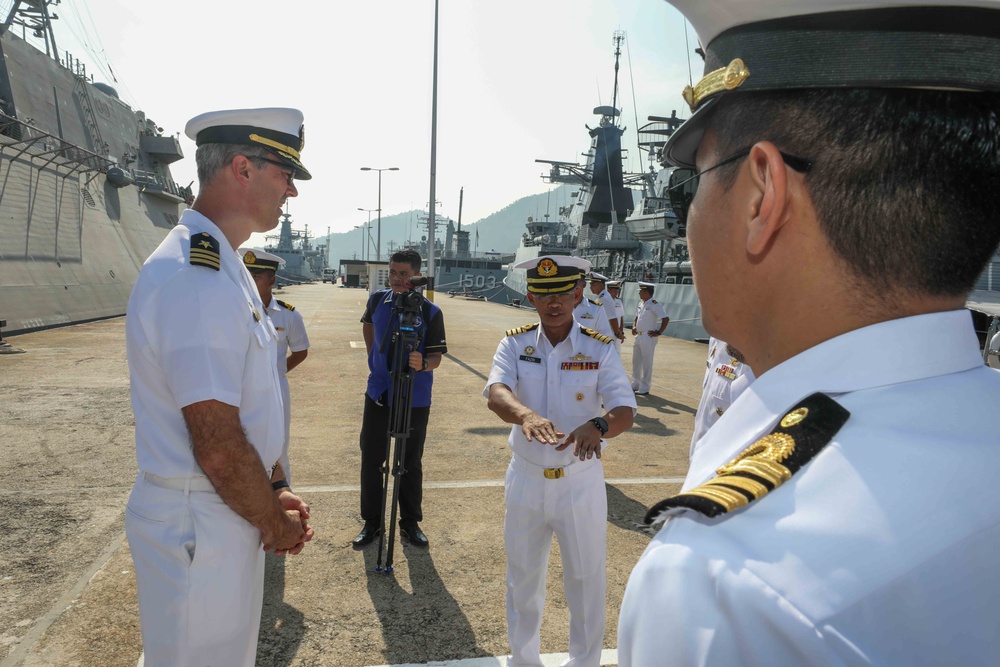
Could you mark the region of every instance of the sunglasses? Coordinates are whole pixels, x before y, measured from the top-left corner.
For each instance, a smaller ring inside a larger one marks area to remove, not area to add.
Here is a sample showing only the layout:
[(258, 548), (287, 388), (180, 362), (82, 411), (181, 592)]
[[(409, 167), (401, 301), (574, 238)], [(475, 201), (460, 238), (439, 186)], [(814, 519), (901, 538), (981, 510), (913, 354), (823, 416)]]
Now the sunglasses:
[[(688, 211), (697, 191), (700, 178), (703, 174), (740, 160), (748, 156), (752, 148), (751, 146), (736, 153), (716, 164), (700, 172), (686, 168), (677, 168), (670, 175), (667, 188), (670, 207), (680, 223), (680, 236), (685, 236), (687, 216)], [(811, 169), (813, 163), (809, 160), (780, 152), (781, 157), (788, 166), (800, 173), (808, 173)]]
[[(295, 170), (285, 163), (267, 158), (258, 156), (248, 156), (249, 159), (254, 162), (264, 162), (272, 164), (281, 168), (284, 174), (286, 172), (287, 185), (292, 186), (294, 182)], [(292, 170), (287, 172), (284, 171), (290, 169)]]

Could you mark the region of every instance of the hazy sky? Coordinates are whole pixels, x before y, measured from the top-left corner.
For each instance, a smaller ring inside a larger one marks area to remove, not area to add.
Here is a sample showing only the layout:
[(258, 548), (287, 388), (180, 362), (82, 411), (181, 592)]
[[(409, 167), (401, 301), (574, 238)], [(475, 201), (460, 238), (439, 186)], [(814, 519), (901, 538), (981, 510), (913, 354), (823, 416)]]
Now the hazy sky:
[[(434, 0), (371, 0), (357, 3), (259, 0), (62, 0), (56, 25), (59, 46), (99, 69), (94, 79), (107, 82), (110, 63), (121, 99), (154, 119), (168, 134), (180, 133), (185, 159), (171, 166), (175, 180), (182, 185), (195, 179), (194, 144), (182, 134), (187, 119), (203, 111), (227, 108), (293, 105), (305, 113), (306, 145), (301, 158), (315, 178), (301, 185), (289, 208), (298, 229), (307, 224), (314, 235), (348, 230), (368, 219), (358, 208), (376, 209), (378, 202), (377, 175), (359, 167), (399, 167), (400, 171), (382, 173), (382, 214), (425, 208), (429, 199)], [(614, 78), (613, 31), (626, 32), (618, 86), (632, 171), (644, 168), (634, 131), (650, 115), (686, 114), (680, 92), (689, 79), (683, 18), (663, 0), (440, 0), (438, 127), (436, 188), (439, 214), (457, 218), (459, 189), (464, 187), (463, 222), (474, 222), (522, 196), (549, 189), (539, 176), (547, 169), (536, 158), (578, 161), (589, 142), (584, 125), (597, 123), (592, 107), (610, 103)], [(695, 78), (701, 73), (701, 61), (694, 56)], [(688, 26), (688, 50), (697, 45)]]

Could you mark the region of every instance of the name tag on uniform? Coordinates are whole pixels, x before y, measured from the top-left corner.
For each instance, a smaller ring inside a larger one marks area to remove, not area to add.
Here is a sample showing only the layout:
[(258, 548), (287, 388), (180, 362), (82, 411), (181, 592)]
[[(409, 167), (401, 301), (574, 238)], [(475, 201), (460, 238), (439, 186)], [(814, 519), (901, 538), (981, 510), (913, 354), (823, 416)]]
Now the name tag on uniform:
[(568, 371), (574, 371), (599, 370), (599, 362), (563, 362), (561, 365), (561, 370)]
[(519, 360), (539, 364), (541, 363), (541, 359), (539, 358), (526, 355), (519, 355)]

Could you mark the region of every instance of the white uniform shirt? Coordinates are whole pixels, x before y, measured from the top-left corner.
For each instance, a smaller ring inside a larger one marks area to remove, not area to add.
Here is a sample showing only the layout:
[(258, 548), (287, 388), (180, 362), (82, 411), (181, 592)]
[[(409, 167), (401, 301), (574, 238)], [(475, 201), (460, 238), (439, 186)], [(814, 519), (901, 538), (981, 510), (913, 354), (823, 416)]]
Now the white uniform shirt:
[(615, 313), (615, 317), (619, 320), (619, 325), (623, 327), (624, 325), (624, 307), (623, 302), (620, 298), (616, 298), (612, 297), (614, 302)]
[[(635, 414), (636, 401), (618, 354), (611, 343), (604, 343), (582, 332), (579, 327), (574, 326), (568, 337), (553, 348), (539, 326), (532, 330), (505, 337), (498, 346), (484, 393), (488, 398), (490, 385), (500, 382), (510, 388), (521, 403), (552, 422), (559, 431), (567, 435), (582, 424), (616, 407), (629, 406)], [(549, 468), (568, 466), (577, 460), (571, 447), (557, 452), (555, 446), (527, 440), (519, 425), (513, 425), (508, 441), (516, 456), (534, 465)]]
[(850, 332), (805, 351), (760, 376), (703, 437), (694, 455), (684, 490), (714, 478), (716, 469), (774, 428), (787, 409), (814, 392), (825, 392), (852, 414), (830, 443), (783, 485), (749, 505), (713, 520), (689, 511), (672, 516), (653, 539), (630, 576), (621, 611), (618, 647), (620, 665), (976, 665), (995, 664), (1000, 651), (1000, 580), (995, 573), (1000, 544), (1000, 504), (994, 502), (1000, 456), (1000, 372), (984, 367), (969, 312), (962, 310), (897, 319)]
[(712, 337), (709, 341), (709, 350), (706, 362), (706, 369), (703, 382), (703, 390), (694, 423), (694, 427), (689, 454), (693, 456), (698, 441), (723, 414), (747, 387), (754, 381), (755, 377), (750, 367), (729, 353), (725, 342)]
[(277, 334), (277, 364), (279, 372), (283, 377), (287, 372), (287, 359), (288, 351), (297, 352), (307, 350), (310, 346), (302, 315), (299, 311), (286, 308), (283, 304), (272, 296), (271, 301), (267, 308), (267, 314), (271, 319)]
[(614, 334), (606, 313), (602, 305), (598, 305), (584, 297), (574, 310), (574, 318), (584, 327), (589, 328), (614, 339)]
[(640, 299), (637, 310), (634, 327), (640, 334), (650, 331), (658, 331), (662, 323), (662, 318), (668, 317), (662, 304), (651, 298), (651, 299), (644, 301)]
[(618, 318), (619, 316), (616, 309), (615, 300), (605, 288), (600, 294), (596, 295), (596, 300), (601, 302), (609, 321)]
[[(135, 422), (138, 469), (165, 477), (188, 477), (202, 474), (193, 454), (190, 436), (180, 408), (197, 402), (215, 400), (237, 407), (248, 439), (268, 468), (280, 457), (284, 436), (282, 405), (276, 363), (276, 334), (260, 302), (259, 294), (240, 258), (216, 225), (190, 208), (143, 265), (129, 300), (126, 319), (126, 337), (132, 401)], [(203, 231), (219, 242), (221, 271), (189, 263), (190, 237)]]

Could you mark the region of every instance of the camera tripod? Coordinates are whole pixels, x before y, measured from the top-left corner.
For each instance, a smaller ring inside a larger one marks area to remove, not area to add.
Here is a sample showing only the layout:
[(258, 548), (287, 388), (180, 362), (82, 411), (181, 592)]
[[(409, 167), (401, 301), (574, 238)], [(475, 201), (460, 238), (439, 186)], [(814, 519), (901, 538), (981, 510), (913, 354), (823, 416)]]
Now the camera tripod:
[[(393, 333), (392, 370), (391, 374), (392, 382), (389, 395), (389, 426), (387, 431), (385, 457), (381, 470), (383, 475), (381, 520), (376, 571), (388, 573), (393, 572), (393, 554), (399, 493), (402, 476), (406, 473), (405, 466), (406, 445), (411, 429), (412, 392), (416, 371), (409, 366), (409, 354), (419, 346), (420, 340), (416, 327), (418, 309), (412, 308), (412, 301), (402, 298), (394, 306), (394, 316), (398, 313), (399, 329)], [(393, 478), (388, 538), (386, 529), (385, 518), (388, 498), (390, 470)], [(383, 568), (383, 545), (385, 545), (385, 563)], [(395, 439), (395, 448), (391, 447)]]

